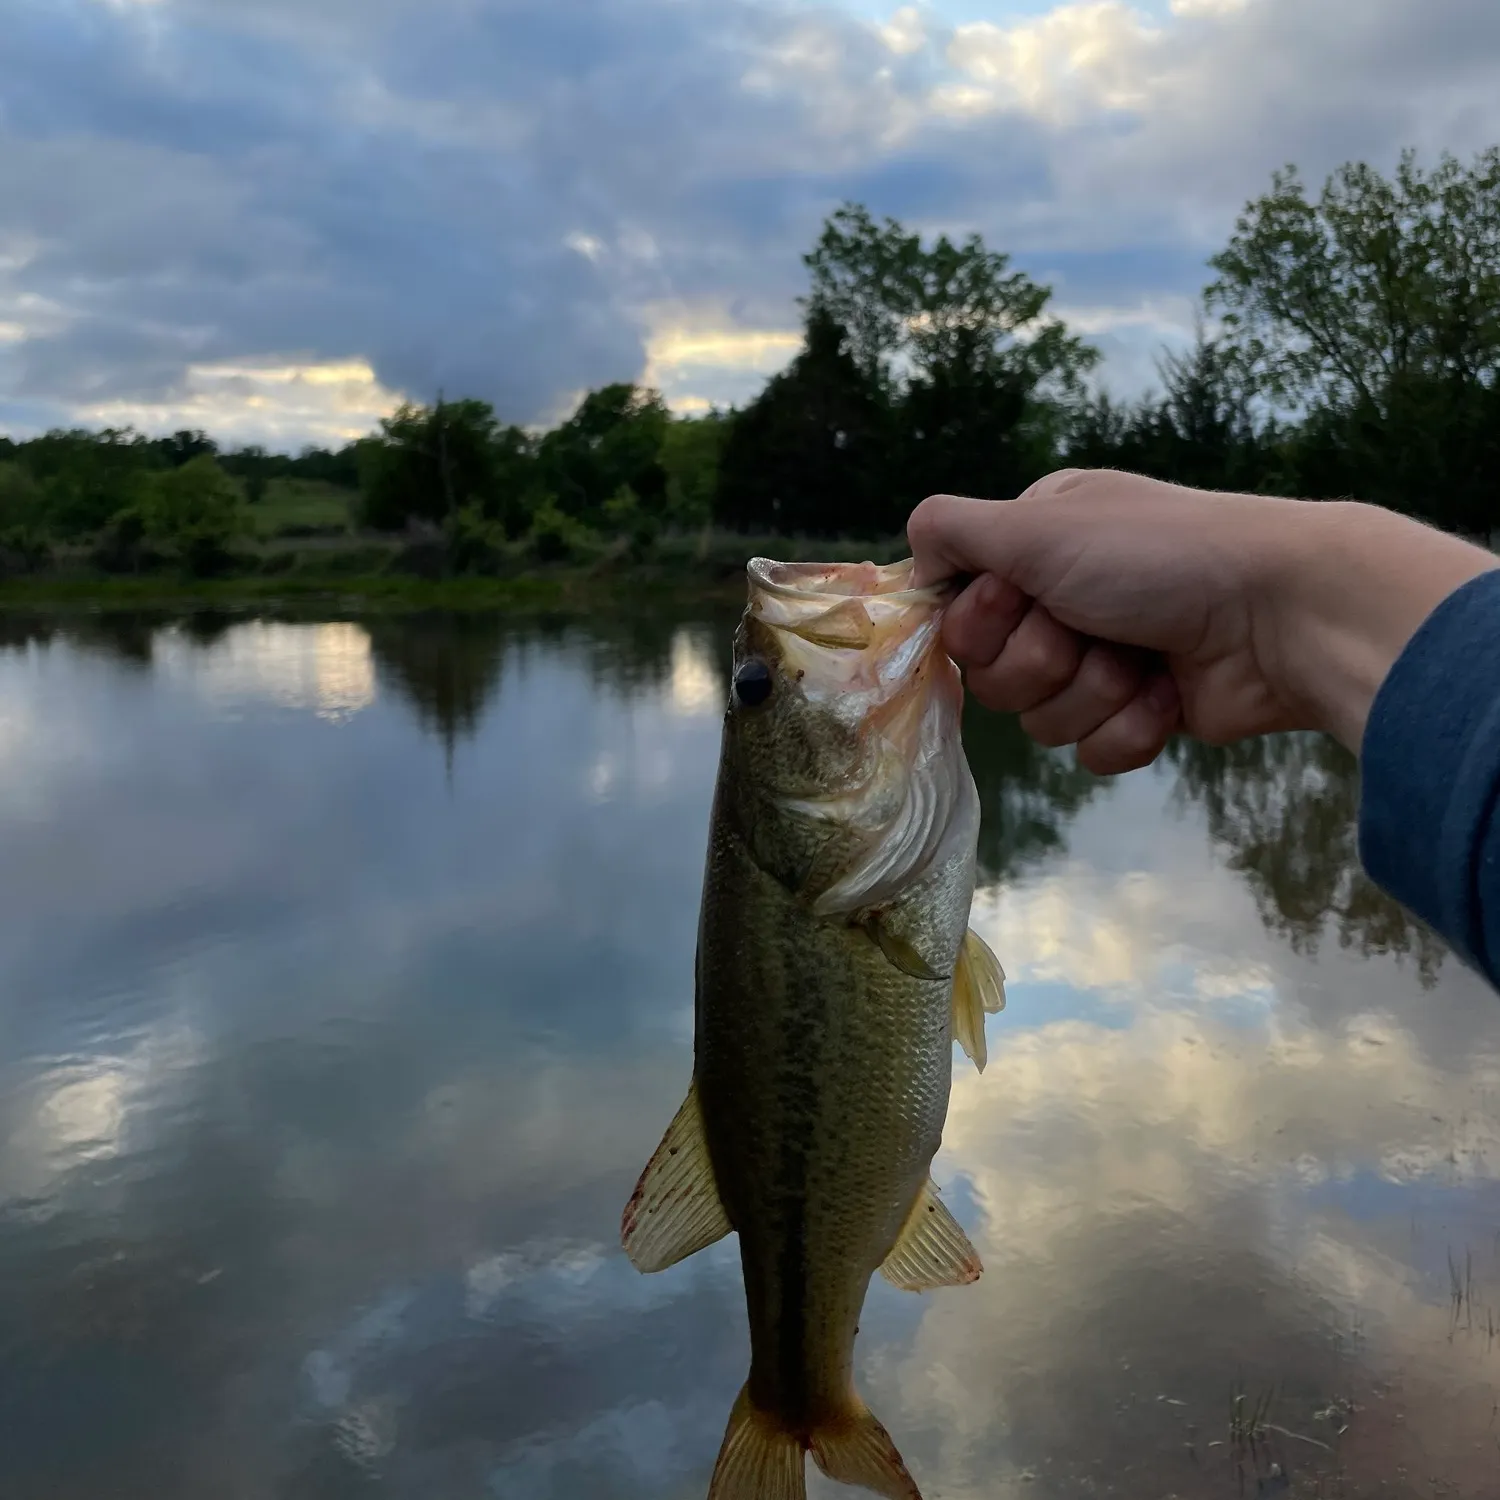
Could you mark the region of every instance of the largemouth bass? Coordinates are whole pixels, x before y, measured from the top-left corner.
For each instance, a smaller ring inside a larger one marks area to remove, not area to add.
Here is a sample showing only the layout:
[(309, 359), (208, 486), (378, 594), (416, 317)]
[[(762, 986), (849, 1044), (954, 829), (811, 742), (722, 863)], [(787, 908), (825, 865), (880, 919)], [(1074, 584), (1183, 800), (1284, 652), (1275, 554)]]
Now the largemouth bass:
[(708, 1500), (804, 1500), (806, 1452), (829, 1477), (898, 1500), (921, 1500), (894, 1443), (853, 1389), (853, 1345), (870, 1278), (878, 1268), (895, 1286), (914, 1291), (975, 1281), (981, 1262), (928, 1176), (947, 1114), (954, 1037), (982, 1070), (985, 1058), (984, 1015), (1003, 1006), (1003, 971), (968, 923), (975, 878), (980, 802), (960, 743), (961, 679), (939, 643), (946, 590), (911, 587), (912, 565), (786, 565), (759, 558), (749, 564), (749, 601), (734, 640), (734, 671), (711, 822), (696, 959), (695, 1061), (692, 1087), (624, 1210), (622, 1244), (640, 1271), (658, 1271), (737, 1231), (752, 1341), (749, 1379), (734, 1405), (711, 1483)]

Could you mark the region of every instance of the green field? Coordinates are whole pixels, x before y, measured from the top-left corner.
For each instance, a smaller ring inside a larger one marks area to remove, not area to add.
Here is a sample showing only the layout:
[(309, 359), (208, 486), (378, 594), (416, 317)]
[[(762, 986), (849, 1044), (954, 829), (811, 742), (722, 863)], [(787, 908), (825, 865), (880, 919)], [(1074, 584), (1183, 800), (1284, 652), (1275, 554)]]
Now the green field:
[(254, 537), (264, 540), (286, 537), (322, 535), (350, 531), (354, 526), (353, 507), (357, 497), (354, 491), (315, 480), (291, 479), (272, 479), (259, 503), (246, 507)]

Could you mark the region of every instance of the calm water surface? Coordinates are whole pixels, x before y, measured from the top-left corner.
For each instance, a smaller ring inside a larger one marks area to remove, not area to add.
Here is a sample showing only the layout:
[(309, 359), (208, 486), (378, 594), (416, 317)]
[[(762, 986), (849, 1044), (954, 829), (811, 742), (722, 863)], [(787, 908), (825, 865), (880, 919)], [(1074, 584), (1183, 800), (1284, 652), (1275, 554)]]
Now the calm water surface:
[[(4, 620), (0, 625), (0, 1495), (9, 1500), (337, 1497), (700, 1500), (748, 1351), (734, 1241), (658, 1276), (637, 1276), (616, 1247), (619, 1211), (689, 1078), (694, 930), (730, 618), (581, 622)], [(858, 1351), (861, 1382), (932, 1500), (1027, 1497), (1500, 1495), (1500, 1002), (1359, 879), (1353, 859), (1354, 769), (1322, 740), (1285, 738), (1100, 784), (1022, 741), (1008, 722), (976, 715), (966, 730), (987, 813), (976, 921), (1012, 976), (983, 1078), (960, 1058), (938, 1177), (987, 1264), (980, 1284), (915, 1298), (874, 1282)]]

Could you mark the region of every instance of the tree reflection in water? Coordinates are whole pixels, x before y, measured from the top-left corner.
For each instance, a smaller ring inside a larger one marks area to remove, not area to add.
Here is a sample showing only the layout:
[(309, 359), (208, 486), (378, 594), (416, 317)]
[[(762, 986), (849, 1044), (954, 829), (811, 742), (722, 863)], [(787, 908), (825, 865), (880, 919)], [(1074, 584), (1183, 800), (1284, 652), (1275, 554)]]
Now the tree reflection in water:
[(963, 734), (967, 754), (980, 796), (983, 815), (979, 846), (980, 879), (994, 882), (1009, 879), (1033, 862), (1065, 848), (1067, 827), (1087, 803), (1111, 786), (1078, 766), (1072, 751), (1049, 750), (1027, 737), (1015, 716), (991, 713), (970, 699), (964, 707)]
[(1365, 955), (1386, 954), (1413, 960), (1424, 986), (1433, 985), (1448, 950), (1438, 937), (1371, 882), (1359, 865), (1357, 839), (1359, 784), (1357, 759), (1329, 737), (1312, 734), (1288, 734), (1260, 738), (1225, 747), (1212, 747), (1184, 739), (1172, 742), (1167, 755), (1179, 774), (1174, 797), (1203, 806), (1212, 840), (1225, 851), (1227, 866), (1245, 877), (1266, 927), (1285, 938), (1296, 953), (1312, 956), (1330, 926), (1342, 947)]
[[(1176, 772), (1175, 800), (1202, 805), (1212, 839), (1251, 888), (1262, 922), (1300, 954), (1313, 955), (1330, 928), (1344, 948), (1412, 960), (1425, 986), (1435, 981), (1447, 951), (1438, 937), (1379, 890), (1360, 870), (1357, 849), (1358, 770), (1355, 758), (1326, 736), (1276, 735), (1219, 749), (1183, 739), (1170, 744), (1164, 763)], [(496, 699), (508, 655), (534, 647), (580, 650), (596, 689), (628, 697), (671, 677), (674, 640), (686, 626), (680, 610), (662, 606), (565, 617), (443, 612), (362, 617), (382, 682), (406, 701), (451, 757), (457, 742), (475, 734)], [(1112, 785), (1079, 768), (1073, 751), (1047, 750), (1026, 737), (1014, 716), (989, 713), (971, 701), (964, 711), (963, 736), (984, 809), (979, 851), (982, 880), (1009, 880), (1037, 861), (1064, 850), (1071, 820)], [(96, 614), (7, 613), (0, 616), (0, 649), (24, 650), (58, 640), (137, 666), (150, 665), (155, 634), (170, 623), (199, 648), (212, 649), (239, 616), (209, 610), (186, 616), (134, 611)], [(728, 604), (697, 613), (693, 627), (707, 648), (703, 667), (727, 691), (737, 607)], [(275, 610), (261, 618), (297, 618)]]

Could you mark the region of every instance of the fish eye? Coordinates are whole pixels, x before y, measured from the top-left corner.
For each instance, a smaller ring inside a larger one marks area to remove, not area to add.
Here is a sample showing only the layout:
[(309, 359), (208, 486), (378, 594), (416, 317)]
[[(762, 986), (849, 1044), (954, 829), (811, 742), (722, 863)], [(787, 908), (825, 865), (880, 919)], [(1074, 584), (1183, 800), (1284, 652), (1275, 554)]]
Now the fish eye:
[(773, 679), (770, 670), (763, 660), (752, 658), (740, 667), (734, 677), (734, 692), (739, 702), (746, 707), (756, 707), (764, 703), (770, 696), (773, 688)]

